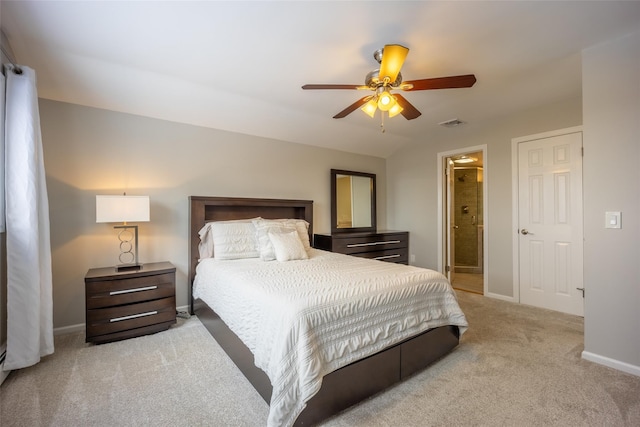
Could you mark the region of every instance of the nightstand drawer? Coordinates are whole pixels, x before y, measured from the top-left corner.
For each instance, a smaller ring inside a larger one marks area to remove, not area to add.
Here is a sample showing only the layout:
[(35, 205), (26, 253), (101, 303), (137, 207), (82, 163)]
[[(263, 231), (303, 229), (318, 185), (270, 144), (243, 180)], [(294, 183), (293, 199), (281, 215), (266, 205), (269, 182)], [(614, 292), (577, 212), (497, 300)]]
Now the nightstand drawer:
[(103, 335), (131, 329), (144, 327), (149, 325), (166, 322), (175, 322), (175, 296), (141, 303), (89, 310), (87, 312), (87, 330), (91, 332), (91, 336)]
[(87, 300), (87, 309), (91, 309), (114, 306), (169, 297), (174, 295), (175, 272), (139, 278), (95, 281), (86, 284)]

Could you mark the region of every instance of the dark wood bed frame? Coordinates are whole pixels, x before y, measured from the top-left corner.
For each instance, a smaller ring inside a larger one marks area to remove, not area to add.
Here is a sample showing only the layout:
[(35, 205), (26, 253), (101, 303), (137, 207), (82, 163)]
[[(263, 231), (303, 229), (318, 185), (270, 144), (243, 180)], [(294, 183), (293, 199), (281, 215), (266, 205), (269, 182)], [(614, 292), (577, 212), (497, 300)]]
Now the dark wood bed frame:
[[(366, 358), (339, 369), (324, 377), (320, 391), (311, 399), (296, 421), (295, 425), (313, 425), (357, 403), (414, 374), (448, 353), (459, 344), (459, 332), (457, 326), (445, 326), (427, 331)], [(304, 219), (310, 224), (309, 233), (312, 238), (313, 212), (313, 201), (300, 200), (264, 199), (190, 196), (189, 275), (188, 279), (190, 312), (198, 317), (207, 329), (267, 403), (271, 400), (272, 387), (269, 379), (263, 371), (255, 366), (253, 354), (226, 325), (213, 310), (200, 300), (193, 301), (192, 288), (198, 257), (199, 231), (206, 222), (213, 221), (250, 218), (260, 216), (267, 219), (290, 218)]]

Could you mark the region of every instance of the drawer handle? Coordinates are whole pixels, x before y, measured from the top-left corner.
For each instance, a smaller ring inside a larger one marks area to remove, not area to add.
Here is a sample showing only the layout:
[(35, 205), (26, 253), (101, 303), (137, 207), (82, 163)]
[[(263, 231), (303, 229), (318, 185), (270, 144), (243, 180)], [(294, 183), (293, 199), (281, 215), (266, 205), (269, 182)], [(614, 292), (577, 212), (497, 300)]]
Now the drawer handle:
[(122, 290), (116, 291), (112, 291), (108, 294), (111, 296), (130, 293), (157, 289), (159, 287), (156, 285), (152, 286), (150, 286), (137, 288)]
[(391, 240), (387, 241), (382, 241), (366, 243), (354, 244), (347, 244), (348, 249), (349, 248), (358, 247), (371, 246), (380, 245), (393, 244), (400, 243), (400, 240)]
[(383, 260), (387, 259), (400, 257), (400, 254), (395, 254), (391, 255), (383, 256), (372, 258), (375, 260)]
[(148, 316), (155, 315), (159, 312), (155, 311), (151, 311), (149, 312), (141, 313), (132, 315), (115, 318), (110, 319), (110, 322), (116, 322), (133, 319)]

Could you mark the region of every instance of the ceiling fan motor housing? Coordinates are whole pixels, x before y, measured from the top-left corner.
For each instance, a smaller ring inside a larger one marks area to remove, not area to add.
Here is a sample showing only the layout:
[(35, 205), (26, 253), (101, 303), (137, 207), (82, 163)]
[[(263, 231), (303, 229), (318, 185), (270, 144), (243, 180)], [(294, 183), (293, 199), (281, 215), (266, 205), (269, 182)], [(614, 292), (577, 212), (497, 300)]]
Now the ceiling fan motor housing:
[[(372, 71), (368, 73), (365, 79), (365, 85), (369, 87), (370, 89), (374, 90), (379, 87), (384, 86), (384, 81), (379, 80), (379, 74), (380, 70), (378, 69)], [(396, 80), (388, 85), (394, 88), (398, 87), (402, 82), (402, 76), (399, 71)]]

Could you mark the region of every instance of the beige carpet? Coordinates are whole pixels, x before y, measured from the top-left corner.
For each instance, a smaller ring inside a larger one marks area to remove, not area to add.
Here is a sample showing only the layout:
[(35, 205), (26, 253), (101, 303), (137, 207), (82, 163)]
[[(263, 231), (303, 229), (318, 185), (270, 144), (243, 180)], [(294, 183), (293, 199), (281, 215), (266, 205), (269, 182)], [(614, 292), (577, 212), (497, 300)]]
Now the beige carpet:
[[(506, 426), (640, 426), (640, 378), (581, 360), (583, 326), (581, 318), (486, 298), (471, 293), (459, 292), (459, 299), (471, 325), (456, 350), (423, 372), (325, 422), (324, 426), (460, 426), (465, 425)], [(56, 353), (35, 366), (12, 373), (0, 388), (0, 426), (265, 426), (268, 407), (223, 352), (196, 318), (191, 318), (162, 333), (99, 346), (84, 344), (84, 334), (78, 333), (56, 337)]]

